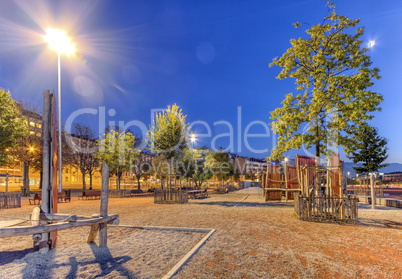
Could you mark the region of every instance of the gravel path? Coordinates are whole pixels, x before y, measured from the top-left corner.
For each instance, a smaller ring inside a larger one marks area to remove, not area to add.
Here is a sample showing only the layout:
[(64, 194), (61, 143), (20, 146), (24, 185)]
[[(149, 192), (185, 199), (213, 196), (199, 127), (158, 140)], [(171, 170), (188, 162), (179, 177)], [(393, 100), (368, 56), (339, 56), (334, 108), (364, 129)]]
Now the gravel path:
[[(297, 219), (293, 212), (293, 204), (276, 202), (264, 203), (261, 195), (252, 194), (239, 191), (234, 193), (215, 195), (204, 199), (192, 200), (186, 205), (164, 205), (154, 204), (152, 197), (138, 197), (109, 200), (109, 214), (120, 214), (120, 223), (126, 225), (207, 228), (215, 228), (216, 232), (174, 278), (402, 278), (402, 213), (401, 209), (380, 207), (374, 211), (369, 209), (369, 205), (361, 205), (359, 212), (360, 225), (304, 222)], [(123, 228), (109, 228), (109, 248), (105, 249), (85, 243), (90, 228), (85, 227), (59, 232), (58, 248), (44, 256), (32, 251), (32, 241), (30, 236), (0, 238), (0, 278), (31, 278), (35, 277), (50, 278), (161, 278), (206, 234), (165, 231), (153, 231)], [(59, 212), (81, 215), (90, 215), (99, 212), (99, 201), (79, 201), (75, 199), (70, 203), (59, 204)], [(28, 217), (34, 206), (25, 205), (19, 209), (0, 210), (0, 215), (4, 215), (24, 218)]]

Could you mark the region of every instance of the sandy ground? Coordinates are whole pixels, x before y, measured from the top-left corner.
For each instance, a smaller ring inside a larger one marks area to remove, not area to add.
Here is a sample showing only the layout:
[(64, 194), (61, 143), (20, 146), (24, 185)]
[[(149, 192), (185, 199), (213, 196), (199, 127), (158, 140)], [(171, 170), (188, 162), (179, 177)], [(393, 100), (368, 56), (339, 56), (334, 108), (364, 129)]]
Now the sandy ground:
[[(173, 278), (402, 278), (402, 210), (395, 208), (378, 207), (375, 211), (369, 209), (369, 205), (361, 205), (359, 209), (359, 225), (351, 225), (332, 223), (319, 223), (300, 221), (295, 217), (292, 203), (269, 202), (264, 203), (260, 194), (250, 193), (259, 189), (253, 188), (228, 194), (214, 195), (208, 198), (193, 200), (183, 205), (154, 205), (152, 197), (138, 197), (109, 200), (109, 214), (120, 214), (120, 223), (126, 225), (207, 228), (213, 228), (217, 230), (212, 236), (191, 260)], [(96, 245), (85, 244), (89, 229), (85, 227), (59, 232), (58, 248), (46, 255), (31, 251), (32, 241), (30, 236), (0, 238), (0, 278), (146, 278), (161, 278), (206, 234), (165, 231), (153, 231), (123, 228), (109, 228), (109, 247), (103, 250)], [(90, 215), (99, 212), (99, 201), (79, 201), (74, 197), (72, 202), (59, 205), (59, 212), (81, 215)], [(0, 210), (0, 216), (27, 218), (33, 207), (25, 203), (21, 209)]]

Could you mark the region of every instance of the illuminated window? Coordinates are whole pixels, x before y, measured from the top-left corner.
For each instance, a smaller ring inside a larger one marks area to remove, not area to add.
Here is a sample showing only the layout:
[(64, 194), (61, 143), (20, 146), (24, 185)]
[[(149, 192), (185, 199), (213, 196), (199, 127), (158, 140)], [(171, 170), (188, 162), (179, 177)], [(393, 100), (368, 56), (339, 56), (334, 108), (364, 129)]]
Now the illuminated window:
[(35, 132), (34, 131), (30, 131), (29, 134), (31, 135), (35, 135)]
[(35, 122), (32, 121), (30, 122), (29, 123), (30, 126), (35, 127)]
[(36, 133), (36, 136), (41, 137), (41, 133), (37, 132), (39, 133)]
[(37, 123), (36, 126), (37, 128), (41, 128), (43, 126), (39, 123)]

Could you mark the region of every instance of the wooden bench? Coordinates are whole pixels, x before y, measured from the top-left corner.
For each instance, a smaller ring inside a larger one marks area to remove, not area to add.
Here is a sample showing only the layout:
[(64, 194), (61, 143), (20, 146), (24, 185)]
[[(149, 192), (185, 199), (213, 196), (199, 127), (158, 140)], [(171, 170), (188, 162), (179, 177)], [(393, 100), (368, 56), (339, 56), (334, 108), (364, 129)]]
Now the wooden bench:
[(208, 197), (208, 192), (206, 188), (202, 190), (192, 190), (187, 192), (190, 198), (194, 198), (195, 199), (201, 198)]
[(85, 198), (86, 200), (91, 199), (100, 199), (101, 197), (101, 191), (99, 190), (86, 190), (86, 192), (85, 190), (81, 196), (78, 196), (78, 199), (83, 199)]
[(42, 193), (35, 193), (33, 198), (29, 198), (29, 202), (31, 206), (33, 204), (37, 205), (35, 204), (40, 204), (42, 196)]
[(71, 202), (71, 190), (66, 190), (62, 192), (58, 192), (58, 202)]

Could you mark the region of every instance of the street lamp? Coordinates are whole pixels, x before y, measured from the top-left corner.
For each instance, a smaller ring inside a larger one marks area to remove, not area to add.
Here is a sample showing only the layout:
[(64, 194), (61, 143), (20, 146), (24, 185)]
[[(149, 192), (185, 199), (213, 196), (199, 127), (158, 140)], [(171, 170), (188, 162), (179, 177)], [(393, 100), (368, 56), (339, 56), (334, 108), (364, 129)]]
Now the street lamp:
[(191, 147), (194, 148), (194, 144), (196, 140), (196, 136), (194, 132), (192, 132), (190, 136)]
[(67, 55), (71, 55), (75, 53), (75, 45), (63, 30), (53, 29), (48, 29), (46, 34), (45, 39), (51, 49), (57, 51), (58, 57), (58, 155), (59, 177), (59, 182), (58, 191), (61, 192), (62, 190), (62, 155), (61, 126), (61, 80), (60, 59), (60, 55), (63, 54)]

